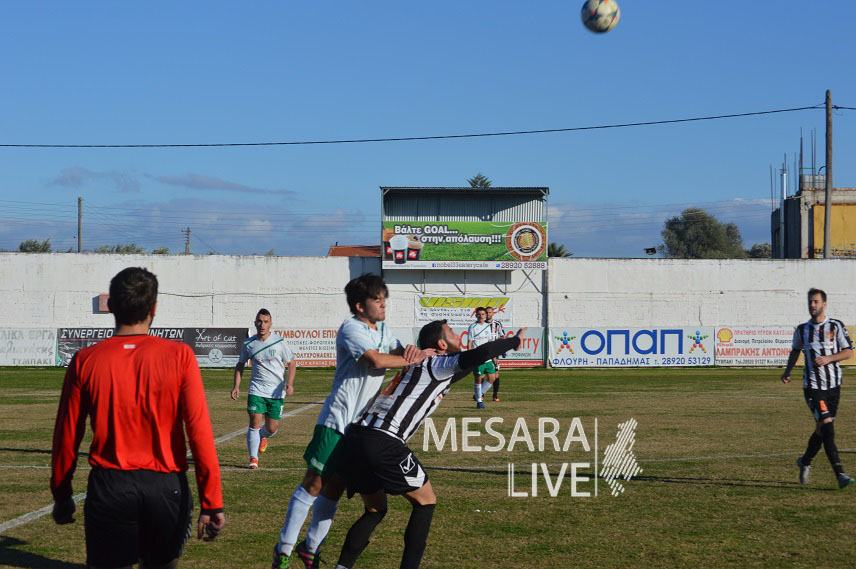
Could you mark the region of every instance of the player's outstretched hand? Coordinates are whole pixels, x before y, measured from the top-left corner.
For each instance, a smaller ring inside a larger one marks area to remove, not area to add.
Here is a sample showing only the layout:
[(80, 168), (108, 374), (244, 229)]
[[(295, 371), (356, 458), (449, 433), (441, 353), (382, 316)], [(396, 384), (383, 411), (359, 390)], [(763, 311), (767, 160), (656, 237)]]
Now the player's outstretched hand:
[(237, 400), (237, 399), (239, 395), (239, 389), (240, 388), (236, 387), (231, 390), (230, 395), (230, 396), (232, 400)]
[(207, 541), (214, 540), (226, 524), (225, 515), (221, 512), (212, 515), (204, 514), (200, 514), (197, 525), (197, 538)]
[(70, 497), (65, 500), (55, 502), (52, 511), (52, 516), (55, 522), (60, 525), (69, 524), (75, 521), (74, 515), (76, 508), (73, 498)]
[(781, 382), (784, 384), (786, 384), (790, 382), (791, 381), (789, 373), (783, 373), (781, 377)]

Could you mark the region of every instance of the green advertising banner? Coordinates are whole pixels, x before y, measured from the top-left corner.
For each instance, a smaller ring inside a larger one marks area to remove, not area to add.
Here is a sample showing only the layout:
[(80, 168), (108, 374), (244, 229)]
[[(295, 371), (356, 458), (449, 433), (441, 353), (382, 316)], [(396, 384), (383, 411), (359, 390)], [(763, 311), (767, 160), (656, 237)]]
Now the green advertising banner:
[(546, 269), (547, 253), (547, 224), (534, 222), (513, 222), (453, 221), (434, 222), (418, 221), (388, 221), (383, 223), (383, 269), (469, 269), (502, 270), (522, 268)]

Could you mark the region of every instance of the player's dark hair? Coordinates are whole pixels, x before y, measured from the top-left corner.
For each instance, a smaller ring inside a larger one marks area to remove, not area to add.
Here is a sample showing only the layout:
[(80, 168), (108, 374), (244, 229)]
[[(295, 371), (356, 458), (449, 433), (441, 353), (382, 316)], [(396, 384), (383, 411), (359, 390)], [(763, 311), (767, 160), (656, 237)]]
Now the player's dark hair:
[(262, 308), (257, 312), (256, 319), (260, 316), (264, 315), (272, 318), (271, 314), (266, 308)]
[(486, 311), (486, 309), (487, 308), (479, 306), (481, 307), (477, 307), (475, 311), (477, 313), (481, 311), (487, 312)]
[(114, 276), (110, 283), (108, 303), (108, 308), (114, 314), (116, 325), (132, 325), (144, 321), (156, 303), (158, 288), (158, 282), (156, 276), (144, 268), (138, 267), (130, 267), (124, 269)]
[(826, 292), (820, 289), (816, 288), (810, 288), (807, 295), (809, 302), (813, 296), (819, 294), (824, 302), (828, 301), (827, 300), (827, 296)]
[(388, 289), (384, 281), (381, 276), (370, 274), (364, 274), (348, 282), (344, 289), (349, 307), (351, 312), (356, 315), (356, 305), (359, 303), (365, 305), (368, 299), (383, 297), (388, 297)]
[(446, 319), (433, 321), (423, 326), (419, 333), (417, 344), (420, 349), (433, 348), (437, 348), (439, 342), (443, 337), (443, 326), (447, 323)]

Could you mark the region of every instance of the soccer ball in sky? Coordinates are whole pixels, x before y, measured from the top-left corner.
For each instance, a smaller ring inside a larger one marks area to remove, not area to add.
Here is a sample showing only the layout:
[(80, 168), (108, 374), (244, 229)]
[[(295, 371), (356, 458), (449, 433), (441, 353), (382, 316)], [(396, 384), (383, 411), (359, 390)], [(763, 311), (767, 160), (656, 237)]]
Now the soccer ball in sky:
[(584, 25), (591, 31), (597, 33), (604, 33), (609, 31), (615, 27), (618, 23), (620, 18), (620, 9), (617, 3), (613, 0), (586, 0), (583, 5), (581, 11), (581, 18)]

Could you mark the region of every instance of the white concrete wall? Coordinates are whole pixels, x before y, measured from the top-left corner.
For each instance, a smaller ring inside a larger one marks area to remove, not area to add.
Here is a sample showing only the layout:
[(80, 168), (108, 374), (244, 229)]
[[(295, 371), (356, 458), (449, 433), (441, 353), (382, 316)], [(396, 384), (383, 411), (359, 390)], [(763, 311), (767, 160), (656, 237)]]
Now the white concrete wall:
[[(349, 279), (365, 272), (379, 272), (379, 259), (311, 257), (152, 256), (0, 253), (0, 327), (33, 327), (112, 326), (112, 315), (94, 313), (93, 299), (107, 290), (110, 278), (125, 266), (145, 266), (157, 274), (161, 285), (157, 326), (249, 326), (258, 308), (265, 306), (273, 313), (275, 325), (309, 327), (336, 327), (348, 314), (342, 288)], [(791, 325), (806, 319), (805, 290), (814, 285), (829, 292), (830, 313), (848, 323), (856, 323), (856, 260), (688, 261), (653, 259), (551, 259), (549, 277), (549, 321), (552, 326), (759, 325)], [(514, 326), (541, 326), (546, 323), (542, 273), (482, 271), (388, 271), (384, 272), (390, 291), (387, 322), (394, 327), (413, 327), (416, 295), (509, 295), (513, 300)]]
[(71, 254), (34, 254), (0, 253), (0, 327), (73, 327), (80, 326), (113, 327), (112, 314), (95, 314), (94, 298), (108, 291), (110, 278), (127, 266), (142, 266), (155, 273), (159, 281), (159, 304), (155, 326), (193, 326), (228, 327), (251, 326), (254, 315), (261, 306), (271, 310), (275, 324), (295, 326), (337, 327), (348, 314), (343, 288), (349, 279), (365, 272), (379, 273), (380, 261), (374, 259), (331, 257), (189, 256)]
[(848, 323), (856, 323), (856, 260), (711, 260), (616, 259), (551, 259), (549, 277), (550, 326), (633, 326), (642, 327), (658, 325), (710, 326), (723, 325), (792, 325), (808, 319), (805, 297), (806, 291), (813, 286), (823, 289), (829, 294), (829, 314)]

